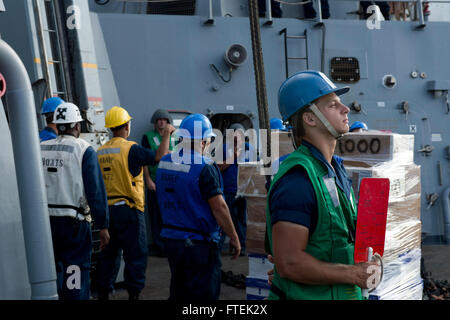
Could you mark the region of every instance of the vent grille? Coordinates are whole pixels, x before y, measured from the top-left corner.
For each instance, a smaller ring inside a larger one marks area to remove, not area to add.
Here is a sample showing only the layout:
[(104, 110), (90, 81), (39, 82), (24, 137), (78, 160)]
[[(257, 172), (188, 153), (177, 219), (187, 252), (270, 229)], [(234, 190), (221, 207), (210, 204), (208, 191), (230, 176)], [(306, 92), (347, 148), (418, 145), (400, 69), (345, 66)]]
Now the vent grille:
[(155, 2), (149, 1), (147, 5), (147, 14), (152, 14), (175, 15), (195, 15), (196, 0), (170, 0), (166, 2), (160, 1)]
[(348, 82), (352, 83), (360, 80), (360, 73), (359, 62), (356, 58), (352, 57), (335, 57), (331, 59), (331, 77), (333, 81), (340, 82)]

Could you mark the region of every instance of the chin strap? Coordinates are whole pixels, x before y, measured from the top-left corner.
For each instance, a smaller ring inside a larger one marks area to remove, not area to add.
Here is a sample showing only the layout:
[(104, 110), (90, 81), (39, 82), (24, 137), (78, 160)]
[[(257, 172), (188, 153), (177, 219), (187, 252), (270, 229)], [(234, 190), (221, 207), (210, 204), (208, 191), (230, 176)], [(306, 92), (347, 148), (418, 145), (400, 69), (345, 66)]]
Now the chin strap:
[(295, 151), (299, 146), (296, 144), (295, 139), (294, 133), (292, 129), (289, 130), (289, 131), (292, 144), (294, 148)]
[(315, 104), (311, 104), (309, 107), (312, 112), (316, 115), (325, 126), (332, 136), (336, 139), (342, 138), (343, 134), (339, 134), (326, 118), (322, 113), (317, 107)]

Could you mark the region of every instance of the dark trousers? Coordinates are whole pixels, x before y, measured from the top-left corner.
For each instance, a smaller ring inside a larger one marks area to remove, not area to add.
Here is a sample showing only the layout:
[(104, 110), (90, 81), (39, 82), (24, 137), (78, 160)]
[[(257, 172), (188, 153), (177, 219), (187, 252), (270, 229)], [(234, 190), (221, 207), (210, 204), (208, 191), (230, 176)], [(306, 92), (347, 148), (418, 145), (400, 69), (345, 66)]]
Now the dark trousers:
[(90, 224), (85, 221), (80, 221), (70, 217), (50, 217), (50, 221), (55, 261), (57, 276), (57, 287), (60, 300), (89, 300), (90, 296), (90, 273), (92, 242), (92, 238)]
[[(312, 2), (303, 5), (304, 11), (304, 17), (310, 19), (316, 18), (317, 13), (313, 6)], [(322, 19), (327, 19), (330, 17), (330, 13), (328, 0), (321, 0), (321, 5)]]
[[(277, 18), (281, 18), (282, 14), (282, 9), (281, 11), (280, 3), (277, 1), (271, 0), (271, 3), (272, 17)], [(266, 0), (258, 0), (258, 6), (259, 16), (261, 17), (265, 17), (266, 11)]]
[(147, 263), (147, 253), (148, 253), (144, 214), (136, 209), (130, 208), (126, 205), (109, 206), (110, 222), (109, 229), (110, 241), (107, 247), (101, 251), (99, 255), (97, 268), (98, 272), (98, 280), (99, 292), (104, 293), (112, 290), (117, 274), (117, 258), (122, 250), (125, 264), (124, 275), (124, 285), (130, 294), (139, 294), (145, 285), (145, 274)]
[[(240, 197), (236, 198), (236, 193), (224, 193), (224, 197), (230, 212), (231, 217), (235, 228), (238, 235), (241, 247), (241, 250), (245, 250), (246, 246), (247, 219), (247, 203), (245, 197)], [(226, 235), (222, 232), (220, 243), (220, 247), (222, 248)]]
[(200, 301), (209, 300), (218, 300), (220, 295), (221, 275), (221, 260), (219, 250), (217, 244), (205, 241), (185, 240), (163, 239), (166, 254), (167, 254), (171, 272), (170, 293), (169, 300), (179, 300), (183, 301), (190, 300)]
[(159, 207), (157, 200), (157, 196), (156, 191), (152, 191), (148, 190), (147, 193), (147, 197), (148, 209), (150, 224), (152, 240), (154, 249), (159, 252), (156, 253), (162, 253), (164, 245), (160, 235), (162, 227), (162, 219)]

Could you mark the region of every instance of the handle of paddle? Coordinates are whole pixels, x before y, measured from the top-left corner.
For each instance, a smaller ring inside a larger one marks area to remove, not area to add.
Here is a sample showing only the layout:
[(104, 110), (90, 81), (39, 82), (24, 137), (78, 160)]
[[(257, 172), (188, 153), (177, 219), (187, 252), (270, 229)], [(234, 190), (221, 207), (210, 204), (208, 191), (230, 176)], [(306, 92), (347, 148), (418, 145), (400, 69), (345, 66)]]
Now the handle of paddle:
[[(367, 260), (368, 262), (372, 261), (373, 255), (373, 249), (374, 248), (370, 247), (368, 249), (368, 255)], [(369, 289), (363, 289), (362, 292), (362, 296), (367, 299), (369, 296)]]

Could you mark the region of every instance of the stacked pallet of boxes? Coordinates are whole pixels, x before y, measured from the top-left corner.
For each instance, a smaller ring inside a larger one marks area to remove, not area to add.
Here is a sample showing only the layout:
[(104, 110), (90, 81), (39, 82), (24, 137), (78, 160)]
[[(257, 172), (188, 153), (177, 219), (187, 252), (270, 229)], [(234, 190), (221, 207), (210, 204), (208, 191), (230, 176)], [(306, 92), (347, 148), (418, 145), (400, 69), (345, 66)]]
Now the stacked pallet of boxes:
[[(256, 163), (245, 163), (239, 165), (238, 182), (238, 196), (244, 196), (247, 200), (247, 225), (246, 248), (248, 254), (249, 264), (249, 269), (246, 281), (246, 291), (248, 300), (255, 300), (267, 298), (270, 288), (267, 282), (267, 271), (273, 268), (273, 265), (268, 261), (264, 243), (266, 226), (266, 214), (265, 216), (267, 191), (266, 188), (266, 174), (270, 174), (272, 168), (264, 168), (261, 162)], [(272, 136), (272, 163), (276, 158), (294, 151), (288, 132), (274, 131), (271, 132)]]
[(383, 279), (375, 291), (370, 294), (369, 299), (378, 299), (387, 300), (391, 299), (402, 300), (422, 299), (423, 284), (420, 275), (421, 243), (420, 198), (421, 194), (420, 175), (420, 166), (414, 164), (413, 159), (414, 136), (374, 132), (348, 134), (338, 141), (336, 154), (343, 158), (347, 172), (352, 181), (356, 199), (358, 199), (358, 190), (361, 179), (367, 177), (390, 178), (390, 190), (385, 242), (385, 249), (383, 257)]

